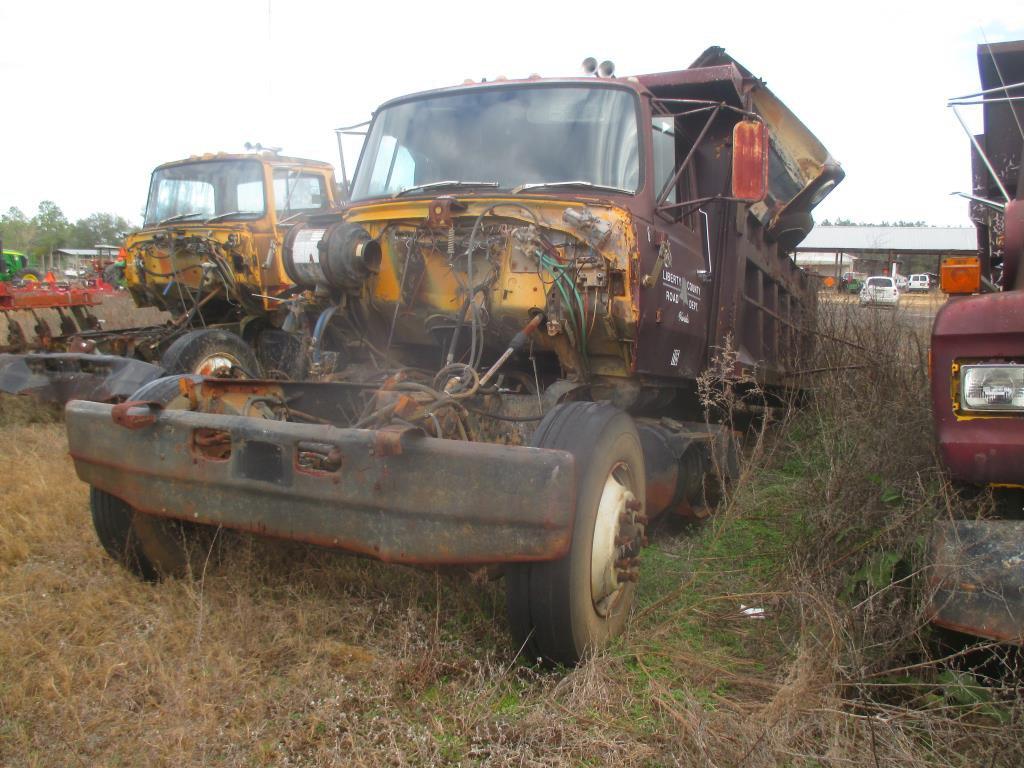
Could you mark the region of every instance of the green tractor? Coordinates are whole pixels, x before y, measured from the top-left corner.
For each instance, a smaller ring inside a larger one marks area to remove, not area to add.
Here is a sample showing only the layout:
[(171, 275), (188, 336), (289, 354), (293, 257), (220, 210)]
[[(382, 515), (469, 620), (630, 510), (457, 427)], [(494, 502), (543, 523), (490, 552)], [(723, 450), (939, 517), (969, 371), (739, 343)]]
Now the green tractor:
[(28, 257), (21, 252), (3, 249), (0, 264), (0, 282), (9, 282), (14, 280), (35, 281), (40, 281), (44, 277), (38, 269), (28, 267)]

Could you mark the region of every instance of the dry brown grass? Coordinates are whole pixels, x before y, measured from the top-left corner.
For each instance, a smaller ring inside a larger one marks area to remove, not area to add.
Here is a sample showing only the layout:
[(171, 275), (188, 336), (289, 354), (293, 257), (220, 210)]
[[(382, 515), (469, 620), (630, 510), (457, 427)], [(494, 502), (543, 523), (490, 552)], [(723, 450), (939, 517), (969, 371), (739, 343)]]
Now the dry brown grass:
[[(920, 612), (923, 596), (914, 579), (879, 587), (860, 583), (855, 576), (879, 552), (900, 552), (910, 573), (919, 566), (920, 550), (904, 546), (924, 530), (945, 490), (935, 466), (916, 346), (890, 331), (890, 315), (868, 313), (852, 324), (838, 315), (830, 331), (867, 349), (823, 341), (822, 358), (832, 371), (813, 380), (818, 396), (765, 438), (755, 469), (731, 495), (719, 520), (698, 530), (664, 524), (645, 551), (640, 604), (622, 643), (573, 671), (542, 672), (515, 662), (506, 634), (502, 585), (387, 565), (331, 552), (238, 536), (227, 549), (227, 557), (196, 581), (139, 582), (106, 558), (92, 532), (85, 488), (75, 479), (60, 426), (29, 409), (6, 410), (0, 454), (4, 508), (0, 521), (0, 764), (7, 766), (141, 765), (164, 766), (250, 765), (825, 766), (1021, 765), (1021, 719), (1007, 725), (983, 711), (944, 698)], [(753, 621), (740, 613), (740, 604), (766, 607), (769, 618)], [(1019, 719), (1020, 705), (1007, 700), (1000, 709)], [(853, 368), (879, 359), (886, 371)]]

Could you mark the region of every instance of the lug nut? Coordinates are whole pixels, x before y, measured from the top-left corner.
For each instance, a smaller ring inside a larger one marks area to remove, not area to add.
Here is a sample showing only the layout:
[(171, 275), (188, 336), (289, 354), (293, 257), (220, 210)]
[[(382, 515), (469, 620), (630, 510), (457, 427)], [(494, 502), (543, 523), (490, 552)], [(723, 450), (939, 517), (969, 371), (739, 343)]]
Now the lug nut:
[(635, 523), (639, 525), (646, 526), (649, 522), (649, 518), (645, 515), (637, 514), (634, 519)]

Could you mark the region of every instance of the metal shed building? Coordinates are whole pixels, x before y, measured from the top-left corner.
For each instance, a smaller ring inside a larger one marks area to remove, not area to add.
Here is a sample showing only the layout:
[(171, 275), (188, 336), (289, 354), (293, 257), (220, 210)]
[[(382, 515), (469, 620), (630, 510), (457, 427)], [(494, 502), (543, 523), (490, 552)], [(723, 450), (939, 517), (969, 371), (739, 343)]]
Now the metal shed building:
[(901, 267), (912, 257), (925, 257), (929, 264), (928, 272), (937, 272), (942, 258), (949, 256), (965, 256), (976, 255), (978, 251), (976, 229), (972, 227), (841, 226), (827, 226), (817, 225), (795, 249), (795, 260), (798, 265), (823, 278), (830, 277), (838, 278), (843, 272), (854, 271), (872, 274), (893, 273), (893, 267), (902, 274), (907, 272)]

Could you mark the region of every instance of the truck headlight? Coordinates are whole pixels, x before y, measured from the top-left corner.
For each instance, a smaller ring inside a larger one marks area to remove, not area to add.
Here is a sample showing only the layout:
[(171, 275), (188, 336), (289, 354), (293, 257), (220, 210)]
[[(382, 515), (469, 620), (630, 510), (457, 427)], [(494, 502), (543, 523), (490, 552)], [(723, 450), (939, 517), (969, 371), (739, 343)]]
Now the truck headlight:
[(960, 370), (960, 397), (962, 409), (972, 411), (1017, 411), (1024, 412), (1024, 365), (1010, 364), (984, 364), (980, 365), (963, 365)]

